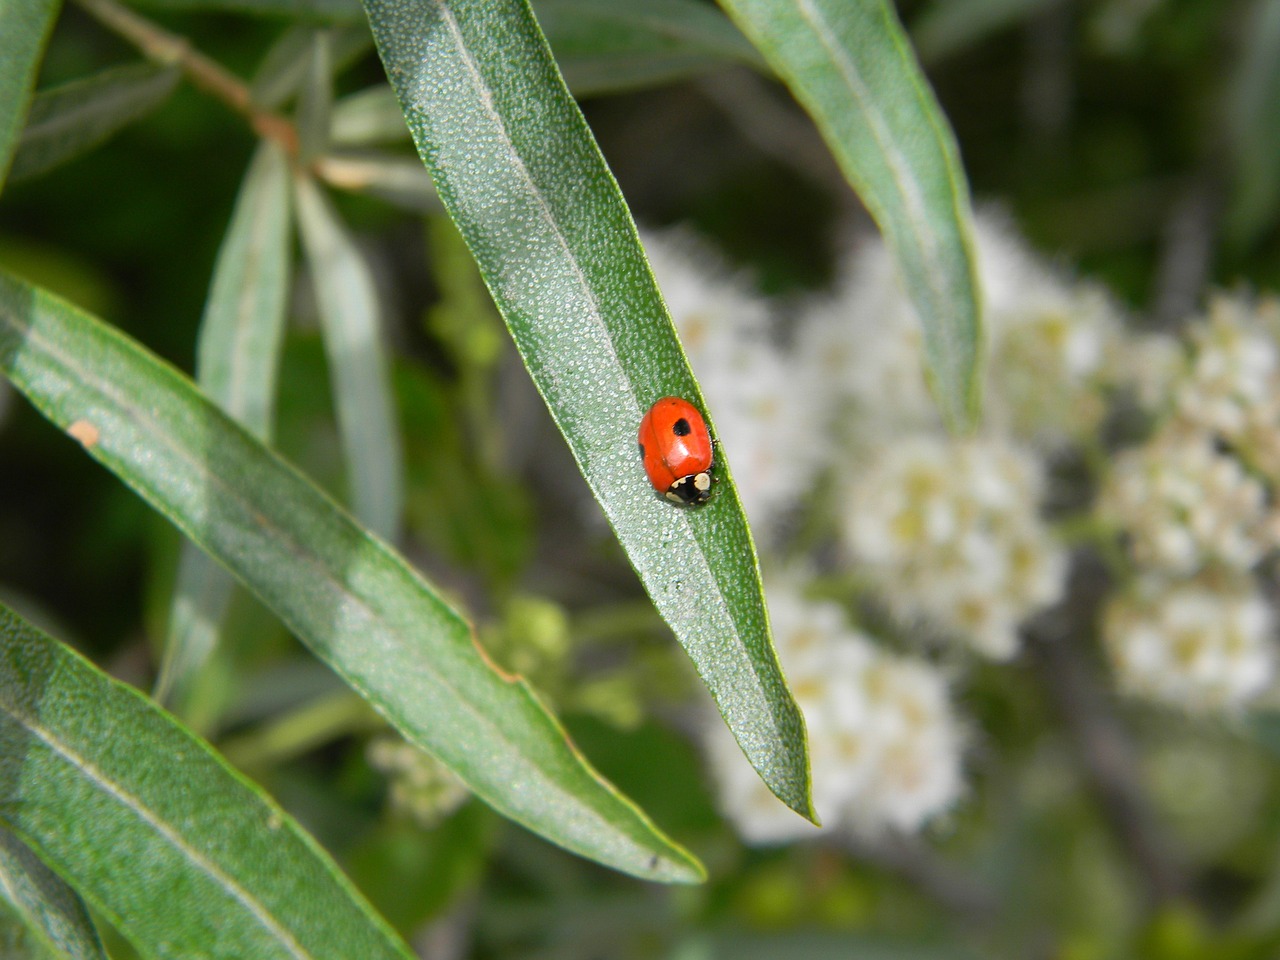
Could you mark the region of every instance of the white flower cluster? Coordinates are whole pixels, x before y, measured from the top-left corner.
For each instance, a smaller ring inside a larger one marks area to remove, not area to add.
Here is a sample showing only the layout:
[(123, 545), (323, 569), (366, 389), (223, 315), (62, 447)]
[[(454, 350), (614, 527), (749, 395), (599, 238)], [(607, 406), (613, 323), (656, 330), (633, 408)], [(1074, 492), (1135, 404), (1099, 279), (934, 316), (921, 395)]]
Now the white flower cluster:
[(1274, 674), (1274, 615), (1247, 577), (1215, 577), (1172, 582), (1162, 577), (1144, 578), (1135, 590), (1112, 601), (1105, 614), (1104, 633), (1107, 649), (1121, 686), (1129, 692), (1192, 710), (1218, 710), (1237, 706), (1264, 691)]
[(801, 502), (825, 463), (828, 451), (824, 430), (815, 429), (819, 408), (805, 378), (799, 376), (790, 353), (774, 340), (769, 310), (746, 278), (733, 274), (703, 242), (683, 231), (669, 231), (644, 237), (647, 254), (693, 369), (714, 414), (714, 431), (733, 470), (734, 481), (757, 536), (771, 534), (794, 505)]
[[(808, 603), (789, 585), (768, 590), (776, 646), (790, 685), (807, 721), (812, 763), (814, 803), (826, 829), (845, 827), (865, 832), (893, 829), (916, 830), (930, 817), (948, 808), (960, 794), (963, 735), (950, 706), (946, 682), (938, 671), (926, 663), (887, 654), (864, 635), (846, 627), (841, 610), (830, 604)], [(753, 843), (774, 843), (815, 835), (817, 831), (773, 798), (717, 717), (708, 724), (707, 741), (723, 807), (744, 838)]]
[[(1031, 254), (1002, 219), (985, 214), (976, 218), (974, 239), (989, 358), (984, 394), (984, 417), (989, 431), (1051, 449), (1092, 432), (1106, 411), (1100, 386), (1115, 377), (1122, 325), (1114, 307), (1097, 287), (1060, 277)], [(896, 439), (903, 430), (939, 430), (938, 411), (928, 392), (923, 370), (921, 328), (888, 248), (878, 238), (859, 245), (834, 296), (814, 305), (798, 336), (798, 352), (813, 377), (826, 385), (832, 403), (852, 402), (857, 421), (853, 436), (873, 446)]]
[(411, 818), (425, 828), (433, 827), (459, 807), (471, 794), (454, 774), (432, 757), (394, 734), (375, 737), (369, 744), (366, 753), (370, 766), (387, 776), (389, 783), (388, 801), (392, 809)]
[(920, 623), (931, 631), (957, 637), (984, 655), (1005, 660), (1018, 650), (1018, 624), (1036, 610), (1060, 598), (1067, 560), (1037, 515), (1042, 483), (1040, 463), (1015, 446), (992, 440), (957, 441), (930, 434), (916, 434), (889, 448), (854, 482), (845, 519), (848, 543), (875, 586), (899, 620)]
[(1280, 516), (1271, 487), (1280, 476), (1280, 354), (1280, 308), (1269, 302), (1258, 305), (1239, 297), (1217, 297), (1206, 319), (1188, 327), (1185, 351), (1171, 338), (1148, 337), (1137, 346), (1142, 358), (1170, 358), (1136, 392), (1157, 414), (1157, 425), (1149, 441), (1116, 457), (1098, 500), (1098, 513), (1105, 523), (1124, 534), (1140, 576), (1136, 586), (1112, 602), (1103, 621), (1104, 640), (1120, 684), (1129, 691), (1190, 709), (1235, 708), (1266, 689), (1274, 673), (1274, 625), (1271, 610), (1251, 579), (1251, 571), (1280, 545)]
[(1190, 576), (1211, 563), (1246, 572), (1280, 543), (1280, 516), (1270, 503), (1265, 485), (1249, 473), (1239, 459), (1216, 448), (1212, 434), (1174, 424), (1140, 447), (1121, 453), (1115, 460), (1098, 504), (1101, 517), (1126, 532), (1134, 558), (1143, 568), (1177, 576)]

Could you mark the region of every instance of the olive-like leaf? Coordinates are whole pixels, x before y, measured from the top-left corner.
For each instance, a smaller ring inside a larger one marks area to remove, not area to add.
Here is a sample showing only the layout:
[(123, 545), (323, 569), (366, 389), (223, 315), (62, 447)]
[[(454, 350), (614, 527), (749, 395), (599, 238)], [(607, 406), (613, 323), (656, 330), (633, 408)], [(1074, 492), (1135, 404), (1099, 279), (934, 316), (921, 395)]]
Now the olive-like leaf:
[(763, 54), (817, 124), (844, 173), (880, 227), (894, 256), (924, 331), (926, 374), (946, 424), (960, 432), (974, 425), (979, 407), (980, 304), (971, 240), (971, 213), (967, 186), (952, 133), (913, 54), (889, 0), (720, 0), (721, 4)]
[(60, 956), (74, 960), (106, 960), (106, 953), (86, 907), (76, 892), (44, 864), (29, 847), (7, 829), (0, 827), (0, 898), (6, 900), (36, 938)]
[(7, 175), (26, 115), (44, 47), (60, 6), (59, 0), (22, 0), (0, 4), (0, 187)]
[[(312, 58), (314, 27), (294, 26), (284, 32), (263, 57), (251, 83), (251, 98), (254, 104), (265, 109), (277, 109), (297, 93), (304, 83)], [(335, 75), (362, 57), (373, 44), (366, 23), (362, 20), (357, 23), (335, 25), (328, 29), (331, 66)]]
[(740, 32), (715, 8), (696, 0), (589, 0), (535, 0), (534, 9), (571, 91), (578, 97), (646, 87), (683, 79), (722, 65), (743, 64), (767, 70), (762, 58)]
[(298, 221), (320, 315), (330, 370), (346, 467), (350, 500), (354, 514), (372, 531), (393, 542), (398, 537), (402, 518), (403, 496), (403, 459), (398, 425), (391, 397), (389, 367), (382, 341), (381, 311), (374, 277), (356, 245), (320, 188), (309, 178), (301, 177), (296, 182)]
[[(197, 353), (197, 380), (204, 392), (257, 438), (270, 440), (290, 278), (290, 178), (288, 161), (280, 147), (264, 141), (249, 168), (219, 254), (201, 325)], [(164, 655), (155, 693), (158, 700), (181, 704), (193, 679), (216, 645), (232, 584), (229, 574), (188, 541), (182, 547)]]
[(754, 546), (724, 456), (719, 457), (720, 489), (706, 506), (682, 510), (657, 495), (646, 479), (637, 450), (637, 428), (647, 408), (664, 395), (678, 395), (705, 407), (647, 263), (626, 206), (524, 0), (365, 0), (376, 43), (424, 162), (433, 175), (440, 198), (462, 233), (545, 402), (654, 603), (686, 649), (745, 753), (772, 791), (796, 811), (813, 818), (804, 720), (786, 686), (772, 646)]
[[(0, 369), (41, 411), (248, 586), (293, 632), (414, 743), (433, 754), (494, 809), (571, 850), (647, 879), (688, 883), (702, 878), (700, 865), (597, 774), (572, 745), (525, 682), (499, 674), (477, 647), (471, 626), (392, 550), (359, 526), (334, 502), (207, 400), (189, 380), (120, 333), (53, 295), (0, 272)], [(356, 951), (331, 951), (329, 955), (365, 956)]]
[(407, 960), (413, 955), (379, 916), (369, 907), (323, 851), (282, 809), (235, 772), (206, 744), (134, 690), (107, 677), (87, 661), (0, 606), (0, 798), (7, 824), (148, 957), (273, 958), (296, 960), (334, 956)]
[(938, 60), (964, 49), (990, 34), (1024, 21), (1061, 0), (934, 0), (911, 22), (911, 36), (918, 53), (926, 62)]
[(149, 64), (134, 64), (109, 70), (38, 93), (32, 102), (10, 173), (11, 180), (35, 177), (97, 146), (121, 129), (141, 118), (164, 102), (176, 88), (182, 72), (176, 66), (160, 67)]
[(1225, 227), (1229, 239), (1238, 246), (1248, 245), (1277, 220), (1280, 210), (1280, 114), (1275, 107), (1280, 93), (1280, 5), (1259, 0), (1248, 13), (1248, 27), (1240, 32), (1243, 50), (1227, 93), (1225, 116), (1231, 152), (1233, 180)]
[(365, 150), (358, 152), (332, 152), (317, 159), (313, 166), (314, 173), (327, 184), (339, 189), (365, 193), (407, 210), (419, 213), (440, 212), (440, 202), (431, 179), (416, 156)]

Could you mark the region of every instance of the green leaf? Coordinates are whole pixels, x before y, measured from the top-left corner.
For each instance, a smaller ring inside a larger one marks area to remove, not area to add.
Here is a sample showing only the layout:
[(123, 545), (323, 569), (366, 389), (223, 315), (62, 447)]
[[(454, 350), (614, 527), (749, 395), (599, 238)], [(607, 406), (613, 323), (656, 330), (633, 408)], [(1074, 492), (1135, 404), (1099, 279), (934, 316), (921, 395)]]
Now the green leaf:
[(35, 936), (60, 956), (77, 960), (105, 960), (106, 956), (97, 932), (85, 906), (78, 895), (43, 863), (30, 848), (8, 830), (0, 826), (0, 896), (7, 900)]
[(136, 6), (180, 11), (223, 10), (267, 17), (277, 17), (314, 23), (325, 22), (350, 22), (360, 18), (360, 9), (355, 0), (139, 0)]
[(331, 500), (207, 401), (186, 378), (114, 330), (50, 294), (0, 273), (0, 369), (47, 416), (238, 577), (308, 645), (410, 740), (434, 755), (497, 811), (577, 853), (648, 879), (691, 883), (702, 877), (700, 864), (671, 842), (587, 764), (526, 684), (497, 674), (475, 644), (472, 628), (386, 545), (359, 527)]
[(926, 371), (945, 421), (952, 430), (967, 430), (976, 420), (979, 405), (977, 367), (980, 350), (980, 312), (971, 243), (971, 215), (967, 187), (952, 134), (887, 0), (721, 0), (722, 5), (762, 53), (814, 119), (846, 176), (878, 224), (894, 255), (924, 330)]
[(934, 0), (912, 21), (911, 36), (919, 56), (927, 62), (938, 60), (964, 49), (993, 33), (1025, 21), (1035, 14), (1060, 0)]
[(1226, 234), (1238, 247), (1247, 245), (1275, 222), (1280, 211), (1280, 112), (1276, 108), (1280, 92), (1280, 4), (1257, 0), (1249, 16), (1247, 28), (1241, 31), (1243, 52), (1229, 90), (1226, 110), (1227, 128), (1234, 174), (1226, 221)]
[(389, 369), (382, 342), (381, 313), (374, 279), (365, 261), (323, 192), (309, 178), (301, 177), (296, 181), (298, 220), (321, 319), (330, 370), (353, 512), (368, 528), (393, 543), (400, 532), (403, 505), (402, 450), (389, 381)]
[(299, 164), (305, 167), (328, 148), (333, 96), (332, 75), (333, 71), (329, 30), (319, 29), (314, 31), (309, 46), (306, 71), (299, 98), (297, 125), (299, 136)]
[(408, 142), (410, 135), (394, 92), (386, 84), (378, 84), (347, 96), (335, 104), (332, 121), (332, 137), (335, 143), (344, 146), (364, 146), (380, 143)]
[(762, 59), (734, 26), (714, 8), (693, 0), (536, 0), (535, 11), (566, 81), (577, 97), (645, 87), (682, 79), (728, 64), (743, 64), (767, 70)]
[[(272, 110), (279, 108), (297, 93), (305, 81), (311, 61), (312, 46), (315, 33), (314, 27), (294, 26), (284, 32), (263, 58), (251, 84), (251, 100), (261, 108)], [(361, 58), (373, 43), (366, 24), (362, 19), (360, 23), (336, 25), (328, 30), (331, 67), (335, 75)]]
[(342, 190), (365, 193), (404, 209), (419, 213), (440, 212), (440, 202), (430, 177), (417, 157), (373, 151), (344, 151), (330, 153), (317, 159), (313, 165), (314, 173), (327, 184)]
[(0, 187), (8, 171), (24, 122), (44, 47), (60, 6), (59, 0), (17, 0), (0, 4)]
[(413, 955), (364, 901), (328, 857), (285, 812), (235, 772), (207, 745), (132, 689), (109, 678), (79, 656), (0, 607), (0, 799), (8, 825), (132, 941), (142, 955), (151, 957), (270, 958), (349, 957), (406, 959)]
[[(279, 148), (264, 141), (247, 172), (226, 237), (221, 248), (201, 326), (197, 354), (197, 381), (207, 395), (258, 439), (270, 440), (290, 281), (290, 180), (288, 160)], [(182, 548), (164, 656), (155, 693), (157, 699), (183, 704), (191, 682), (215, 647), (231, 591), (231, 578), (203, 552), (187, 541)]]
[(648, 592), (690, 656), (750, 761), (773, 791), (793, 809), (812, 818), (804, 722), (783, 680), (771, 642), (754, 547), (723, 457), (719, 460), (720, 490), (706, 506), (685, 511), (657, 497), (646, 480), (636, 448), (637, 427), (646, 408), (666, 394), (702, 401), (640, 247), (630, 214), (524, 0), (366, 0), (376, 43), (422, 158), (435, 179), (438, 193), (466, 240), (542, 396)]
[(164, 102), (176, 88), (182, 72), (176, 67), (158, 67), (148, 64), (134, 64), (103, 71), (93, 76), (68, 83), (37, 94), (31, 105), (10, 174), (12, 180), (35, 177), (99, 145), (124, 127), (138, 120)]

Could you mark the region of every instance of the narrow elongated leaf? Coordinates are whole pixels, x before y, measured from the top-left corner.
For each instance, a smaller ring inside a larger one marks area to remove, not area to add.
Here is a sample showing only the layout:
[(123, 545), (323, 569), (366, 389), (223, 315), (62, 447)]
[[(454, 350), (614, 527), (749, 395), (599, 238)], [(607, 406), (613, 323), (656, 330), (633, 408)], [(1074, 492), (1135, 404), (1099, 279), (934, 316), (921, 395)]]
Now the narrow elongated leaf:
[(37, 939), (70, 960), (107, 960), (100, 939), (86, 908), (78, 895), (43, 863), (30, 848), (8, 830), (0, 826), (0, 896), (7, 900)]
[(636, 446), (638, 425), (646, 408), (665, 394), (701, 399), (643, 255), (629, 212), (523, 0), (365, 0), (376, 43), (419, 150), (447, 210), (459, 226), (536, 384), (645, 587), (687, 651), (749, 759), (772, 790), (792, 808), (812, 818), (804, 722), (781, 675), (771, 643), (754, 548), (736, 492), (721, 457), (721, 488), (711, 502), (696, 510), (682, 510), (656, 496), (646, 480)]
[[(277, 146), (264, 142), (247, 172), (227, 234), (220, 251), (201, 326), (197, 355), (197, 380), (205, 393), (258, 439), (270, 440), (278, 369), (285, 324), (290, 276), (290, 178), (287, 158)], [(157, 699), (182, 703), (190, 682), (215, 647), (231, 589), (231, 577), (189, 541), (182, 547), (163, 663), (156, 688)]]
[(911, 24), (911, 37), (921, 58), (928, 62), (962, 50), (990, 34), (1023, 21), (1060, 0), (933, 0)]
[(205, 399), (186, 378), (119, 333), (50, 294), (0, 273), (0, 368), (40, 410), (237, 576), (301, 638), (410, 740), (435, 755), (493, 808), (571, 850), (647, 879), (688, 882), (700, 879), (700, 867), (602, 779), (574, 749), (526, 684), (498, 674), (475, 645), (471, 627), (387, 546), (361, 529), (332, 501)]
[(765, 70), (764, 62), (739, 31), (714, 8), (696, 0), (591, 0), (535, 0), (534, 9), (568, 85), (577, 97), (668, 83), (726, 64), (745, 64)]
[(394, 92), (383, 83), (347, 96), (335, 104), (332, 121), (332, 136), (335, 143), (346, 146), (361, 146), (390, 142), (408, 142), (410, 135)]
[(814, 119), (845, 174), (876, 221), (893, 252), (924, 331), (926, 371), (945, 422), (956, 431), (972, 426), (978, 411), (977, 370), (980, 348), (980, 313), (970, 237), (971, 214), (967, 186), (952, 133), (916, 61), (888, 0), (720, 0), (722, 6), (756, 45)]
[(129, 687), (108, 678), (82, 658), (0, 606), (0, 798), (8, 824), (148, 957), (283, 958), (359, 957), (408, 959), (413, 955), (358, 894), (329, 858), (284, 811), (237, 774), (208, 746)]
[(0, 187), (8, 171), (26, 115), (44, 46), (60, 5), (58, 0), (24, 0), (0, 4)]
[(331, 45), (329, 30), (320, 29), (313, 32), (307, 59), (307, 66), (300, 94), (297, 123), (299, 138), (299, 163), (304, 166), (323, 153), (328, 147), (333, 98)]
[(1239, 246), (1250, 243), (1280, 216), (1280, 115), (1276, 108), (1280, 91), (1280, 5), (1264, 0), (1255, 0), (1247, 29), (1241, 32), (1243, 52), (1228, 92), (1226, 115), (1234, 174), (1226, 227), (1230, 239)]
[(276, 17), (313, 22), (347, 22), (360, 19), (360, 8), (356, 0), (141, 0), (137, 5), (153, 8), (185, 11), (204, 10), (225, 10), (266, 17)]
[(416, 212), (438, 212), (441, 206), (431, 178), (416, 156), (363, 151), (358, 153), (344, 152), (332, 152), (318, 159), (313, 166), (316, 175), (326, 183), (339, 189), (366, 193), (408, 210)]
[(177, 86), (182, 72), (176, 67), (159, 67), (148, 64), (136, 64), (113, 69), (39, 93), (32, 102), (10, 173), (13, 180), (37, 176), (95, 147), (127, 125), (136, 121), (164, 102)]
[(369, 529), (393, 542), (398, 536), (402, 514), (402, 455), (399, 431), (391, 398), (388, 364), (382, 342), (380, 310), (375, 284), (367, 264), (321, 190), (309, 178), (297, 180), (298, 219), (322, 323), (342, 442), (353, 512)]
[[(266, 109), (276, 109), (296, 94), (301, 87), (307, 74), (315, 28), (296, 26), (285, 31), (264, 57), (251, 83), (251, 95), (254, 103)], [(362, 18), (360, 23), (335, 25), (328, 30), (332, 71), (336, 74), (352, 64), (368, 51), (373, 43), (367, 25)]]

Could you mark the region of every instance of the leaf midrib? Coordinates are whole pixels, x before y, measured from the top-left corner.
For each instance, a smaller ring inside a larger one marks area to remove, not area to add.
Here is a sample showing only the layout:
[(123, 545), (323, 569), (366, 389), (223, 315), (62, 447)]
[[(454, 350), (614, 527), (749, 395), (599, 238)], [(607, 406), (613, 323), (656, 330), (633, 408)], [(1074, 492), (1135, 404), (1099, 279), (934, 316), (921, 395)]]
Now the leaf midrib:
[[(599, 340), (604, 343), (620, 375), (629, 388), (625, 398), (634, 422), (639, 422), (641, 410), (632, 380), (618, 355), (594, 294), (578, 261), (559, 226), (542, 192), (532, 178), (507, 131), (505, 123), (494, 108), (492, 94), (469, 51), (453, 13), (446, 0), (429, 0), (439, 9), (461, 60), (486, 113), (494, 125), (513, 166), (535, 201), (546, 224), (561, 247), (589, 307), (588, 318), (602, 335)], [(694, 534), (690, 519), (682, 514), (678, 517), (688, 535), (686, 539), (695, 546), (707, 582), (713, 585), (720, 605), (732, 630), (732, 639), (739, 650), (745, 651), (746, 647), (720, 585), (701, 543)], [(769, 704), (769, 698), (748, 655), (749, 672), (755, 681), (761, 700)], [(776, 733), (780, 729), (770, 709), (769, 716)], [(550, 404), (549, 409), (559, 425), (557, 410)], [(574, 457), (578, 459), (577, 451), (571, 446)]]
[[(909, 215), (907, 219), (918, 248), (927, 251), (930, 260), (936, 260), (936, 249), (931, 232), (921, 226), (928, 221), (923, 199), (915, 188), (915, 180), (910, 174), (910, 167), (898, 149), (896, 140), (862, 77), (860, 70), (841, 46), (831, 43), (830, 38), (834, 32), (829, 22), (810, 0), (794, 0), (802, 20), (808, 25), (815, 38), (835, 63), (850, 92), (867, 118), (872, 135), (891, 169)], [(932, 272), (928, 272), (927, 282), (936, 302), (941, 302), (945, 297), (946, 291), (934, 285)]]
[[(174, 454), (188, 463), (205, 479), (217, 485), (265, 530), (277, 537), (288, 549), (322, 575), (346, 601), (366, 612), (370, 620), (382, 626), (386, 633), (404, 648), (408, 646), (407, 638), (357, 595), (349, 591), (341, 580), (336, 579), (321, 559), (271, 522), (267, 516), (237, 495), (236, 488), (228, 486), (218, 474), (206, 471), (203, 462), (188, 456), (180, 445), (175, 445), (167, 434), (142, 417), (138, 408), (114, 391), (113, 385), (88, 376), (31, 326), (22, 327), (6, 315), (5, 320), (11, 328), (22, 330), (47, 353), (60, 359), (68, 370), (80, 373), (82, 384), (91, 385), (119, 407), (141, 428), (149, 424), (154, 428), (147, 432), (161, 440)], [(607, 821), (588, 805), (579, 803), (577, 797), (559, 787), (554, 780), (546, 776), (539, 765), (529, 762), (517, 745), (507, 737), (501, 727), (494, 724), (486, 711), (472, 703), (445, 675), (434, 670), (431, 658), (423, 658), (421, 662), (441, 686), (452, 694), (457, 702), (479, 726), (489, 731), (494, 740), (506, 746), (509, 753), (526, 760), (525, 769), (533, 773), (549, 793), (571, 799), (571, 804), (583, 810), (589, 810), (595, 823), (613, 831)], [(344, 680), (377, 709), (390, 715), (400, 714), (368, 690), (359, 678), (344, 673)], [(383, 552), (383, 558), (417, 581), (417, 575), (390, 552)], [(441, 600), (440, 604), (465, 627), (466, 623)], [(489, 802), (504, 805), (486, 789), (484, 796)], [(462, 771), (455, 771), (465, 783), (468, 779)], [(330, 504), (336, 512), (341, 512), (337, 504)], [(288, 622), (292, 617), (281, 615)]]
[(171, 846), (233, 898), (241, 903), (260, 924), (295, 957), (301, 960), (320, 960), (317, 956), (304, 948), (287, 929), (277, 923), (265, 905), (196, 849), (185, 842), (181, 834), (151, 808), (45, 727), (7, 701), (0, 702), (0, 708), (79, 771), (100, 790), (113, 798), (123, 807), (148, 825)]

